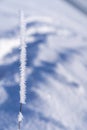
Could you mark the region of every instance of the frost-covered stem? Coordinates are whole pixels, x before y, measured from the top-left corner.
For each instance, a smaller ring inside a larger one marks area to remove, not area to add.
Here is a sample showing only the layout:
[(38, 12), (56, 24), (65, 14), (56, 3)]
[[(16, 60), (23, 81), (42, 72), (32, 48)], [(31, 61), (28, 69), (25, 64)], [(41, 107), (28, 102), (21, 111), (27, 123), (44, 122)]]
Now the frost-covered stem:
[(26, 100), (25, 102), (26, 98), (26, 50), (25, 35), (25, 30), (26, 26), (24, 25), (26, 25), (24, 19), (24, 14), (22, 10), (21, 12), (21, 16), (20, 20), (21, 24), (20, 33), (20, 40), (21, 46), (20, 61), (20, 109), (18, 117), (18, 130), (20, 130), (20, 124), (23, 119), (22, 110), (22, 104), (25, 104)]
[(25, 36), (25, 27), (26, 29), (24, 18), (24, 14), (25, 13), (21, 12), (21, 23), (20, 36), (21, 48), (20, 61), (21, 65), (20, 66), (20, 103), (25, 104), (26, 96), (26, 83), (25, 85), (26, 79), (26, 49)]

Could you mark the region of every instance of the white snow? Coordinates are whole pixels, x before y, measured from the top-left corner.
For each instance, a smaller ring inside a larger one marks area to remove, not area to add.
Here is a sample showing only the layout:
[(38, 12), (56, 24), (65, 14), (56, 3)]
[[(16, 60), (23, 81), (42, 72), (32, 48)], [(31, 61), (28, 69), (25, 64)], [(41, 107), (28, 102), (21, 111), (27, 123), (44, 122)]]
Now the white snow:
[[(87, 17), (80, 12), (72, 6), (71, 6), (64, 1), (58, 0), (53, 1), (47, 0), (42, 1), (38, 0), (32, 1), (33, 0), (20, 1), (12, 0), (14, 1), (9, 0), (5, 1), (0, 1), (1, 6), (0, 11), (1, 11), (0, 16), (1, 21), (0, 24), (0, 32), (7, 30), (19, 25), (19, 11), (22, 7), (26, 15), (27, 21), (31, 23), (34, 22), (38, 23), (39, 26), (31, 27), (27, 30), (26, 35), (28, 34), (28, 38), (27, 36), (25, 41), (34, 43), (37, 39), (33, 36), (36, 32), (42, 35), (44, 34), (48, 35), (49, 33), (56, 34), (54, 35), (47, 36), (47, 42), (39, 45), (38, 46), (38, 51), (36, 56), (32, 64), (35, 66), (30, 68), (26, 68), (26, 72), (27, 76), (23, 74), (26, 78), (35, 71), (34, 67), (42, 67), (43, 65), (43, 61), (49, 63), (49, 64), (54, 63), (56, 64), (54, 70), (57, 76), (62, 76), (66, 79), (67, 83), (65, 83), (57, 77), (53, 74), (42, 72), (41, 74), (44, 78), (46, 82), (39, 82), (33, 86), (30, 91), (35, 93), (38, 97), (34, 101), (30, 101), (29, 104), (26, 104), (27, 109), (34, 111), (35, 113), (32, 118), (27, 118), (23, 125), (23, 129), (27, 129), (31, 128), (33, 130), (61, 130), (55, 125), (54, 121), (59, 122), (66, 128), (70, 130), (85, 130), (87, 127), (86, 117), (87, 109), (87, 77), (87, 49), (86, 51), (87, 45)], [(10, 64), (16, 61), (20, 57), (17, 55), (10, 58), (4, 57), (8, 54), (12, 52), (14, 48), (20, 48), (20, 42), (19, 37), (9, 39), (1, 38), (0, 41), (0, 65), (6, 64)], [(66, 49), (72, 49), (78, 52), (71, 56), (70, 53), (68, 54), (69, 58), (68, 61), (64, 61), (60, 60), (60, 52), (65, 54)], [(0, 104), (4, 103), (7, 99), (8, 95), (7, 95), (5, 90), (0, 86)], [(15, 84), (19, 83), (20, 80), (17, 72), (14, 76), (15, 82), (10, 81), (5, 83), (5, 80), (3, 79), (4, 84), (10, 84), (10, 87), (13, 83)], [(24, 102), (25, 98), (25, 89), (22, 89), (21, 94), (21, 101)], [(39, 113), (45, 117), (49, 121), (47, 122), (40, 119)], [(22, 121), (23, 117), (22, 113), (19, 113), (18, 120), (19, 122)], [(73, 82), (79, 85), (76, 87), (69, 84)], [(9, 130), (15, 129), (16, 128), (9, 124)], [(23, 88), (25, 88), (24, 82), (22, 82)], [(25, 78), (22, 77), (22, 80), (25, 81)], [(3, 96), (1, 95), (3, 92)], [(9, 20), (8, 18), (9, 15)], [(2, 21), (7, 21), (5, 22)]]
[(6, 102), (7, 98), (8, 100), (8, 95), (5, 89), (2, 85), (2, 83), (0, 83), (0, 105), (1, 105)]

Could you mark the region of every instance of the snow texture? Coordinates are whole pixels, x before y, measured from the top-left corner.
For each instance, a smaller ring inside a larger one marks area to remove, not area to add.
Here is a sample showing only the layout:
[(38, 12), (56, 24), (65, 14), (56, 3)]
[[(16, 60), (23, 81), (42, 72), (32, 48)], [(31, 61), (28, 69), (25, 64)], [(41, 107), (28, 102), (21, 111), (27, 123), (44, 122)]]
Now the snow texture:
[[(20, 50), (22, 55), (21, 58), (21, 62), (24, 61), (20, 69), (23, 67), (24, 71), (20, 71), (24, 82), (22, 82), (21, 100), (22, 104), (26, 103), (23, 108), (21, 113), (19, 111), (18, 121), (21, 122), (23, 118), (22, 112), (24, 113), (24, 119), (21, 125), (21, 129), (28, 130), (87, 130), (87, 16), (75, 7), (64, 0), (52, 0), (54, 1), (46, 0), (43, 1), (39, 0), (34, 0), (36, 1), (28, 0), (23, 1), (19, 0), (1, 0), (0, 3), (1, 6), (0, 11), (0, 38), (0, 75), (0, 130), (17, 130), (17, 115), (19, 108), (19, 85), (21, 82), (19, 71), (20, 61)], [(19, 41), (19, 29), (20, 23), (18, 23), (19, 19), (18, 14), (19, 16), (18, 10), (23, 7), (27, 19), (24, 20), (28, 23), (26, 32), (28, 33), (27, 42), (27, 47), (25, 43), (23, 47), (21, 43), (25, 40), (27, 39), (22, 40), (25, 34), (25, 30), (20, 29), (22, 35), (21, 39), (22, 42)], [(26, 50), (22, 49), (25, 48), (27, 49), (27, 62), (26, 68), (25, 65), (24, 54), (23, 54)], [(86, 6), (85, 1), (78, 0)], [(27, 99), (26, 97), (26, 93), (25, 89), (27, 85)], [(80, 2), (77, 3), (81, 6)], [(24, 76), (26, 71), (26, 77)], [(43, 19), (44, 15), (46, 17)], [(19, 48), (21, 47), (21, 51)], [(49, 17), (50, 19), (46, 18)]]

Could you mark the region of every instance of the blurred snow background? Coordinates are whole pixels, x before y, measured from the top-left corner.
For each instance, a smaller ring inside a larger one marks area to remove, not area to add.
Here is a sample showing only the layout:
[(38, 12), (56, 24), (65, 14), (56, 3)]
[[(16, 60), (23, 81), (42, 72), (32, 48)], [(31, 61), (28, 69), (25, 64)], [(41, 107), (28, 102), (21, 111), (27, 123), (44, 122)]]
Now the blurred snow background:
[(26, 74), (27, 82), (27, 104), (23, 107), (24, 121), (21, 128), (27, 130), (86, 130), (87, 128), (87, 77), (87, 29), (87, 0), (51, 0), (53, 1), (47, 0), (42, 1), (40, 0), (4, 0), (0, 0), (0, 130), (13, 130), (17, 129), (17, 115), (19, 111), (19, 84), (20, 50), (20, 10), (24, 10), (25, 14), (25, 18), (28, 18), (29, 22), (26, 26), (28, 31), (27, 43), (27, 70)]

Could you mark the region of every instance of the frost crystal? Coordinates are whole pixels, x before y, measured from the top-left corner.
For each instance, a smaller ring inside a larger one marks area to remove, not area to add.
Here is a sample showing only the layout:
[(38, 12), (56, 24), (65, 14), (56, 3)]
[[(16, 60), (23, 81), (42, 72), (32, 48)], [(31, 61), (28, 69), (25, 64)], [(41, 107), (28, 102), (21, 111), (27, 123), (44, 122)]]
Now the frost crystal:
[(21, 44), (21, 48), (20, 61), (21, 65), (20, 66), (20, 103), (25, 104), (26, 96), (26, 83), (25, 85), (26, 79), (26, 49), (25, 36), (25, 26), (24, 15), (22, 11), (21, 14), (21, 35), (20, 33), (21, 36), (20, 37), (21, 41), (20, 39)]
[(21, 122), (23, 120), (23, 116), (21, 112), (19, 112), (18, 118), (18, 122)]

